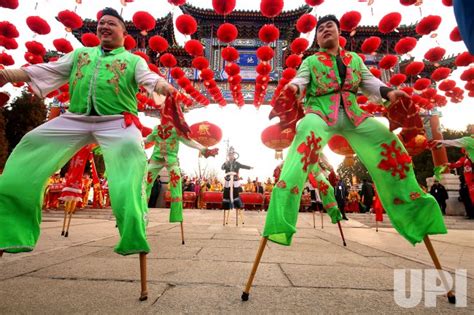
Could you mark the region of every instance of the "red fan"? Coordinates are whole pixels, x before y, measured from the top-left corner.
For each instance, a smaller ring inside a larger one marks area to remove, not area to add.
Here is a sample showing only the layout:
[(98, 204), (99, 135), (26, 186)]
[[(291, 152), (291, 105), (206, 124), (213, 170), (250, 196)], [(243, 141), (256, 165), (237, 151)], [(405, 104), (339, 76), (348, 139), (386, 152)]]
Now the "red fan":
[(83, 23), (82, 19), (79, 15), (72, 11), (68, 10), (63, 10), (58, 13), (58, 19), (66, 28), (66, 30), (70, 32), (71, 30), (76, 29), (82, 27)]
[(149, 46), (153, 51), (161, 53), (166, 50), (167, 50), (169, 45), (167, 40), (164, 38), (158, 35), (156, 35), (149, 38)]
[(94, 47), (100, 45), (100, 40), (95, 34), (91, 33), (84, 33), (81, 37), (81, 41), (85, 47)]
[(183, 14), (176, 19), (176, 27), (180, 33), (184, 34), (185, 35), (190, 35), (194, 34), (197, 30), (197, 23), (193, 16), (187, 14)]
[(185, 43), (184, 48), (188, 54), (189, 54), (192, 56), (199, 56), (203, 55), (204, 51), (204, 48), (200, 41), (194, 39), (190, 39), (192, 40), (189, 40)]
[(159, 60), (161, 64), (165, 67), (171, 68), (175, 66), (176, 66), (177, 62), (176, 58), (170, 53), (166, 53), (162, 55)]
[(221, 54), (223, 59), (228, 62), (232, 62), (238, 59), (239, 58), (239, 54), (237, 50), (233, 47), (227, 47), (223, 49), (222, 48)]
[(284, 5), (283, 0), (261, 0), (260, 6), (260, 10), (261, 10), (263, 16), (270, 18), (272, 18), (280, 14), (282, 10)]
[(378, 27), (381, 33), (385, 33), (383, 34), (389, 33), (395, 30), (399, 25), (401, 21), (402, 17), (400, 13), (396, 12), (392, 12), (384, 16), (380, 21)]
[(343, 14), (343, 15), (340, 20), (340, 27), (342, 31), (346, 31), (351, 32), (357, 27), (361, 19), (361, 14), (357, 11), (350, 11)]
[(416, 46), (417, 42), (416, 38), (410, 37), (404, 37), (399, 40), (395, 46), (395, 50), (399, 55), (405, 54), (413, 50)]
[(226, 15), (232, 12), (234, 9), (236, 5), (236, 0), (212, 0), (212, 5), (215, 11), (219, 14)]
[(45, 20), (38, 16), (29, 16), (26, 20), (26, 22), (29, 28), (34, 32), (41, 35), (45, 35), (50, 33), (51, 29), (49, 25)]
[(297, 21), (296, 25), (296, 29), (301, 33), (307, 33), (312, 31), (315, 27), (317, 23), (317, 21), (316, 17), (311, 14), (303, 14)]
[(407, 66), (405, 69), (405, 74), (409, 76), (415, 76), (422, 72), (425, 66), (423, 62), (415, 61), (414, 61), (407, 65)]
[(425, 53), (424, 58), (432, 62), (437, 62), (442, 59), (446, 52), (447, 51), (443, 48), (439, 47), (435, 47), (430, 49)]
[(438, 68), (432, 72), (431, 77), (433, 80), (438, 81), (442, 80), (447, 78), (451, 72), (451, 69), (444, 67), (440, 67)]
[(415, 30), (418, 34), (423, 35), (427, 35), (436, 30), (437, 30), (442, 20), (440, 16), (434, 15), (431, 15), (424, 17), (417, 25)]
[(136, 47), (136, 43), (135, 39), (130, 35), (126, 35), (124, 41), (124, 46), (126, 50), (130, 50)]
[(380, 37), (375, 36), (371, 36), (371, 37), (365, 39), (361, 46), (361, 48), (362, 52), (366, 54), (370, 54), (376, 51), (379, 47), (381, 43), (381, 41)]
[(414, 87), (416, 90), (421, 91), (427, 88), (431, 85), (431, 80), (427, 78), (420, 78), (415, 82)]
[(217, 31), (217, 35), (218, 39), (222, 42), (229, 43), (233, 41), (237, 38), (238, 34), (238, 30), (237, 30), (236, 26), (230, 23), (225, 23), (221, 25), (220, 25)]
[(398, 86), (405, 82), (406, 80), (406, 76), (403, 74), (399, 74), (401, 73), (393, 75), (390, 79), (390, 84), (394, 86)]
[(272, 48), (268, 46), (263, 46), (259, 48), (258, 48), (256, 52), (258, 58), (263, 61), (267, 61), (271, 60), (274, 56), (274, 52)]
[(300, 54), (308, 48), (309, 44), (308, 40), (307, 40), (304, 38), (296, 38), (291, 44), (290, 48), (291, 48), (292, 53), (299, 54)]
[(260, 29), (258, 34), (259, 38), (262, 42), (269, 43), (273, 42), (278, 39), (280, 34), (279, 29), (272, 24), (265, 24)]
[(401, 127), (406, 130), (405, 131), (404, 137), (406, 141), (409, 141), (417, 135), (419, 134), (423, 134), (424, 130), (422, 121), (418, 111), (411, 98), (409, 97), (400, 97), (397, 101), (391, 104), (388, 108), (385, 115), (389, 121), (389, 127), (391, 131)]
[(393, 68), (398, 62), (398, 57), (394, 55), (385, 55), (380, 61), (379, 63), (379, 67), (386, 70)]
[(141, 34), (145, 36), (147, 32), (155, 28), (156, 24), (156, 21), (152, 15), (147, 12), (143, 11), (138, 11), (133, 15), (132, 19), (133, 23), (137, 28), (141, 30)]

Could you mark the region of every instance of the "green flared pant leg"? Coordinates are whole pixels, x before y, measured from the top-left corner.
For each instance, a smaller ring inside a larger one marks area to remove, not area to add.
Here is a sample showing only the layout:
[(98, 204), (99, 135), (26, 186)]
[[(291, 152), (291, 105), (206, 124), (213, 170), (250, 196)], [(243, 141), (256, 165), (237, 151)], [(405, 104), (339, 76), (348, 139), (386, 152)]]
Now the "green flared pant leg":
[(148, 210), (146, 196), (146, 178), (147, 160), (140, 131), (133, 125), (127, 127), (118, 137), (115, 129), (101, 130), (94, 133), (94, 135), (102, 149), (109, 182), (109, 190), (112, 208), (117, 221), (118, 228), (121, 238), (119, 242), (114, 249), (115, 252), (122, 255), (127, 255), (139, 253), (148, 253), (150, 249), (146, 236), (146, 227), (148, 220)]
[[(182, 190), (182, 186), (181, 173), (180, 168), (178, 163), (175, 163), (167, 167), (168, 172), (171, 180), (172, 176), (171, 174), (178, 175), (179, 179), (174, 183), (169, 184), (171, 197), (170, 208), (169, 223), (179, 222), (183, 222), (183, 213)], [(149, 164), (148, 168), (148, 172), (150, 173), (152, 181), (151, 183), (147, 183), (147, 200), (149, 198), (153, 184), (156, 178), (162, 169), (166, 165), (162, 164)]]
[(447, 233), (443, 218), (438, 203), (431, 195), (423, 192), (416, 180), (411, 163), (407, 164), (408, 169), (401, 179), (399, 174), (393, 176), (390, 170), (384, 170), (378, 167), (379, 163), (386, 158), (380, 154), (386, 152), (381, 145), (395, 143), (395, 148), (402, 153), (407, 152), (396, 135), (391, 132), (380, 122), (373, 118), (368, 118), (357, 127), (353, 126), (346, 117), (345, 127), (341, 133), (348, 141), (362, 162), (367, 168), (374, 182), (382, 204), (396, 230), (413, 245), (422, 241), (426, 235)]
[[(329, 182), (326, 178), (323, 173), (320, 172), (315, 178), (318, 183), (319, 190), (319, 194), (324, 208), (331, 219), (331, 222), (334, 224), (342, 220), (342, 215), (337, 205), (337, 201), (336, 200), (333, 186)], [(322, 186), (325, 189), (321, 189)]]
[(67, 123), (74, 126), (75, 122), (64, 118), (58, 117), (38, 127), (26, 134), (12, 152), (5, 166), (3, 173), (0, 177), (0, 220), (1, 224), (0, 231), (0, 249), (10, 253), (24, 252), (33, 250), (38, 240), (40, 233), (40, 226), (42, 217), (41, 208), (43, 201), (44, 191), (48, 178), (61, 167), (82, 147), (93, 140), (83, 132), (85, 131), (71, 130), (56, 132), (62, 128), (61, 124)]
[(289, 150), (287, 157), (284, 162), (280, 178), (273, 190), (267, 213), (263, 236), (274, 242), (284, 245), (291, 245), (293, 235), (296, 231), (296, 226), (303, 187), (308, 177), (309, 172), (319, 169), (316, 158), (305, 169), (303, 169), (304, 165), (302, 161), (303, 155), (298, 152), (298, 148), (303, 143), (307, 143), (308, 139), (319, 139), (318, 143), (319, 149), (313, 146), (314, 152), (318, 154), (327, 142), (330, 135), (330, 130), (326, 123), (318, 116), (314, 114), (308, 114), (298, 123), (296, 135)]

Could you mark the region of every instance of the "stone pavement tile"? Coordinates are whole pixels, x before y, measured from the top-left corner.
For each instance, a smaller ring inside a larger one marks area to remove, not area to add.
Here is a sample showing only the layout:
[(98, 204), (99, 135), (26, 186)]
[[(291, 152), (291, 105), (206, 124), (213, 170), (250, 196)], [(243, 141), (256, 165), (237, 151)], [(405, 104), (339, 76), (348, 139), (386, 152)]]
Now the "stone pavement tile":
[[(193, 259), (196, 255), (203, 247), (197, 247), (183, 246), (180, 242), (175, 245), (165, 244), (157, 242), (158, 246), (151, 242), (150, 246), (151, 250), (147, 257), (151, 259), (184, 259), (186, 260)], [(114, 259), (118, 257), (116, 253), (109, 249), (105, 249), (91, 255), (91, 257), (102, 258), (109, 258)], [(133, 255), (125, 258), (135, 259)]]
[(72, 313), (121, 314), (142, 313), (152, 307), (152, 303), (164, 292), (167, 285), (150, 283), (148, 285), (149, 296), (147, 301), (140, 302), (138, 298), (140, 293), (140, 282), (134, 282), (66, 280), (58, 279), (39, 279), (31, 277), (21, 277), (0, 282), (0, 314), (59, 314)]
[(64, 249), (47, 252), (35, 255), (31, 255), (26, 257), (22, 257), (23, 254), (17, 254), (13, 255), (5, 254), (1, 260), (0, 258), (0, 280), (6, 279), (14, 277), (52, 266), (52, 269), (56, 268), (55, 266), (65, 262), (68, 262), (73, 265), (79, 258), (101, 250), (101, 248), (81, 246), (77, 246)]
[(436, 308), (425, 308), (422, 303), (417, 307), (409, 309), (402, 308), (395, 303), (392, 291), (366, 290), (355, 290), (323, 288), (267, 287), (257, 286), (252, 288), (249, 301), (243, 302), (240, 298), (242, 291), (242, 287), (206, 285), (192, 285), (179, 285), (169, 288), (147, 312), (155, 314), (174, 314), (178, 313), (193, 314), (378, 314), (382, 313), (391, 314), (403, 313), (410, 314), (467, 314), (472, 313), (473, 307), (460, 309), (448, 304), (445, 298), (438, 298)]
[(307, 265), (285, 264), (281, 264), (283, 271), (289, 278), (291, 282), (294, 286), (309, 287), (321, 287), (357, 289), (389, 290), (393, 289), (393, 271), (388, 268), (381, 268), (373, 269), (370, 267), (365, 268), (359, 267), (335, 266), (317, 266)]
[[(167, 231), (159, 232), (152, 234), (148, 234), (148, 239), (150, 240), (157, 239), (155, 240), (166, 239), (179, 239), (181, 242), (181, 233), (180, 229), (179, 231), (173, 230), (175, 231)], [(193, 232), (186, 229), (184, 231), (184, 237), (185, 241), (193, 239), (193, 240), (210, 239), (216, 234), (212, 232), (200, 233)]]
[(103, 239), (92, 241), (82, 244), (81, 245), (81, 246), (98, 247), (112, 247), (112, 248), (118, 243), (120, 239), (118, 235), (117, 236), (105, 238)]
[[(232, 262), (220, 261), (206, 261), (175, 259), (148, 259), (148, 280), (172, 283), (213, 283), (229, 285), (240, 285), (245, 283), (252, 267), (251, 263)], [(99, 258), (91, 257), (81, 258), (74, 261), (56, 265), (51, 268), (45, 268), (31, 274), (31, 276), (46, 278), (59, 278), (119, 280), (139, 280), (139, 261), (137, 256), (133, 254), (132, 258)], [(258, 279), (254, 280), (256, 285), (290, 286), (290, 283), (278, 265), (272, 264), (261, 263), (259, 267)]]
[(343, 248), (349, 251), (356, 253), (365, 257), (387, 257), (391, 256), (393, 257), (390, 253), (380, 250), (369, 247), (352, 241), (347, 241), (347, 246)]
[[(187, 239), (184, 246), (197, 247), (202, 247), (207, 248), (205, 247), (220, 248), (240, 248), (255, 249), (255, 252), (258, 248), (259, 242), (258, 240), (253, 241), (249, 240), (233, 240), (211, 239), (207, 240), (203, 239)], [(154, 243), (159, 244), (161, 240), (157, 239), (149, 241), (152, 247)], [(179, 238), (179, 246), (181, 246), (181, 242)]]
[(240, 234), (222, 233), (215, 233), (213, 239), (232, 240), (249, 240), (258, 241), (262, 238), (261, 237), (258, 233), (252, 234)]

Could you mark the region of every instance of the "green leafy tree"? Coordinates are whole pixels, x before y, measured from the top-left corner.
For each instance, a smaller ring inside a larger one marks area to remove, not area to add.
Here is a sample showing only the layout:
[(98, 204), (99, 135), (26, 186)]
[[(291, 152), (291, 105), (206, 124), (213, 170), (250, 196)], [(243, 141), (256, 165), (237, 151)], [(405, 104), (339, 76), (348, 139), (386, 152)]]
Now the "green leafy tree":
[(43, 100), (24, 89), (21, 95), (17, 97), (3, 113), (6, 121), (6, 136), (9, 144), (8, 153), (10, 153), (19, 142), (24, 135), (28, 132), (45, 122), (47, 113), (47, 110)]

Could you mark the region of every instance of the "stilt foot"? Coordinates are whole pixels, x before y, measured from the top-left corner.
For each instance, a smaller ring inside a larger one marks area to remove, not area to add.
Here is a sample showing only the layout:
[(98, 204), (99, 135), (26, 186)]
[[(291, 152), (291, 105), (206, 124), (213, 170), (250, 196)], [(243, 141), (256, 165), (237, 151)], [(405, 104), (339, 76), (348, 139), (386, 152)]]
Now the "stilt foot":
[(185, 245), (185, 241), (183, 239), (182, 244), (183, 245)]
[(61, 233), (61, 236), (64, 236), (65, 232), (63, 230)]
[(456, 297), (453, 291), (449, 291), (447, 294), (448, 299), (449, 303), (454, 304), (456, 304)]
[(64, 237), (68, 237), (68, 231), (66, 231), (64, 235)]
[(347, 246), (346, 242), (343, 242), (343, 246)]
[(144, 291), (146, 292), (141, 292), (141, 294), (139, 298), (139, 301), (144, 301), (148, 299), (148, 292)]
[(4, 251), (2, 250), (0, 250), (0, 259), (3, 255)]
[(241, 297), (242, 301), (248, 301), (249, 297), (249, 293), (245, 292), (243, 292)]

